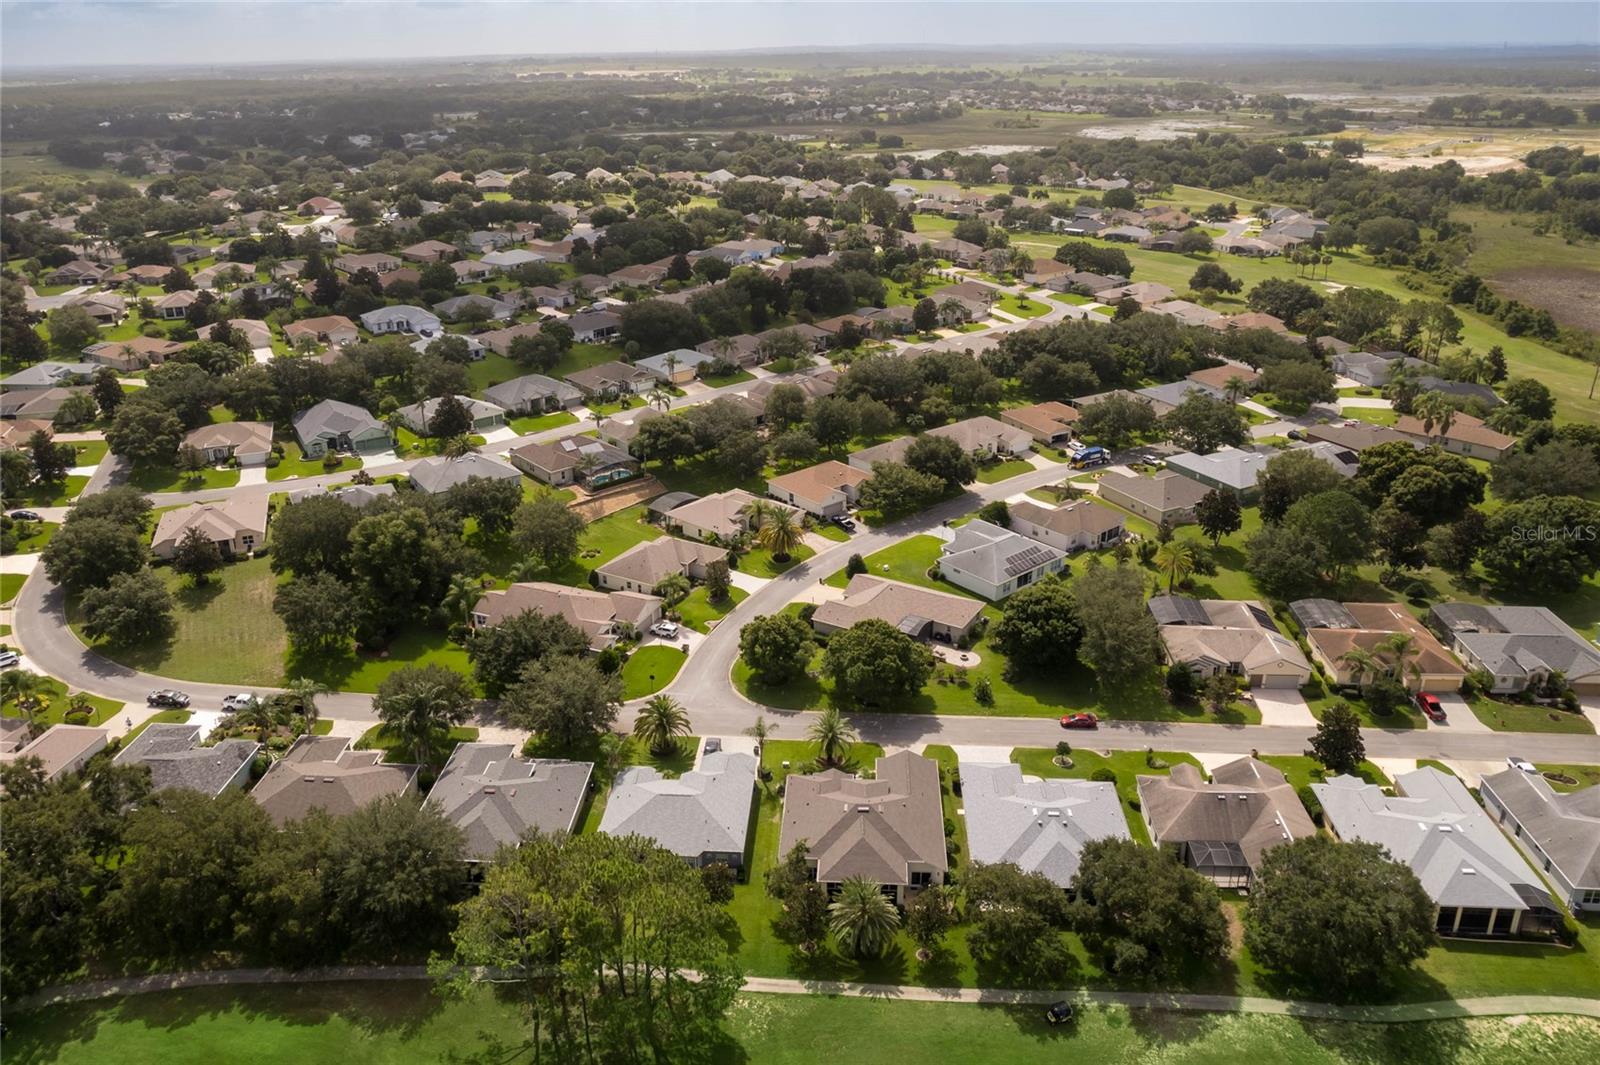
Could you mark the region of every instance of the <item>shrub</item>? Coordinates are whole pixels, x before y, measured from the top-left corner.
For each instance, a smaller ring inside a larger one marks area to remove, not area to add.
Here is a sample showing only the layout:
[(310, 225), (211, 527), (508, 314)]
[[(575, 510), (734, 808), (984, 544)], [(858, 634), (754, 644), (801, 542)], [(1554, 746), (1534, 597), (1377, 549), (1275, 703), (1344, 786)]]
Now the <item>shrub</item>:
[(91, 715), (89, 711), (85, 710), (70, 710), (65, 715), (65, 723), (72, 725), (88, 725), (91, 719)]
[(813, 603), (807, 603), (801, 606), (799, 613), (799, 617), (808, 624), (811, 623), (819, 604)]
[(991, 682), (986, 674), (978, 678), (974, 686), (974, 698), (979, 705), (987, 707), (993, 706), (995, 702)]
[(1323, 809), (1313, 789), (1308, 785), (1304, 785), (1297, 789), (1297, 795), (1301, 802), (1315, 822), (1320, 825), (1322, 823)]
[(276, 468), (281, 462), (281, 454), (275, 453), (269, 454), (265, 461), (266, 468)]
[(1098, 782), (1106, 782), (1115, 783), (1117, 779), (1116, 773), (1108, 767), (1102, 767), (1093, 771), (1091, 775), (1091, 780)]

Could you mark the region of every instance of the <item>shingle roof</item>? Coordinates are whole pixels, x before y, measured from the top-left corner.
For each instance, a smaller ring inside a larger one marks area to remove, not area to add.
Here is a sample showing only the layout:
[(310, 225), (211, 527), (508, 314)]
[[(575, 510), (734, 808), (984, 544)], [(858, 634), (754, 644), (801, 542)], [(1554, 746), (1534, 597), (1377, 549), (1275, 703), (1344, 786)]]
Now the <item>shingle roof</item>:
[(880, 884), (908, 885), (913, 862), (943, 873), (947, 863), (937, 763), (907, 751), (877, 759), (875, 779), (864, 779), (835, 770), (809, 775), (792, 774), (786, 779), (780, 847), (785, 854), (798, 842), (807, 842), (819, 882), (832, 883), (859, 876)]
[(544, 833), (571, 832), (588, 788), (593, 766), (586, 762), (521, 758), (511, 744), (463, 743), (456, 746), (427, 799), (441, 808), (445, 816), (463, 830), (468, 858), (490, 860), (501, 846), (514, 845), (535, 829)]
[(1203, 842), (1236, 843), (1252, 868), (1257, 868), (1265, 851), (1284, 842), (1316, 834), (1316, 828), (1280, 770), (1247, 756), (1215, 769), (1212, 783), (1204, 782), (1197, 767), (1186, 762), (1174, 765), (1169, 776), (1140, 775), (1135, 779), (1143, 810), (1154, 836), (1162, 843)]
[(117, 765), (145, 765), (150, 769), (152, 790), (184, 788), (214, 797), (224, 789), (254, 757), (261, 748), (259, 744), (244, 739), (226, 739), (210, 747), (200, 746), (204, 730), (198, 725), (165, 723), (152, 723), (115, 757)]
[(1062, 551), (981, 519), (975, 519), (955, 529), (952, 539), (944, 545), (940, 561), (941, 568), (969, 573), (990, 584), (998, 586), (1064, 558)]
[(475, 477), (496, 480), (521, 480), (521, 473), (503, 460), (480, 454), (473, 453), (454, 458), (434, 456), (420, 460), (410, 469), (409, 478), (419, 489), (430, 494), (445, 491)]
[(1024, 776), (1020, 765), (960, 762), (960, 773), (969, 852), (973, 861), (989, 864), (1009, 862), (1027, 872), (1040, 873), (1062, 888), (1069, 885), (1078, 868), (1082, 847), (1095, 839), (1131, 839), (1114, 783), (1074, 779), (1042, 779)]
[(661, 600), (655, 596), (628, 592), (603, 592), (545, 582), (519, 582), (503, 590), (487, 592), (473, 608), (473, 613), (484, 618), (479, 624), (493, 625), (506, 618), (530, 611), (564, 617), (590, 637), (591, 646), (606, 646), (617, 624), (623, 622), (636, 625), (659, 610)]
[(1514, 815), (1523, 830), (1523, 838), (1534, 842), (1575, 889), (1600, 890), (1600, 786), (1591, 786), (1565, 794), (1557, 793), (1541, 775), (1510, 769), (1481, 778), (1480, 787)]
[(402, 794), (414, 790), (419, 766), (382, 764), (382, 751), (356, 751), (349, 749), (349, 737), (316, 737), (306, 736), (299, 739), (256, 785), (251, 794), (278, 826), (303, 817), (314, 809), (322, 809), (334, 817), (350, 813), (383, 797)]
[(865, 574), (857, 574), (851, 578), (841, 598), (819, 604), (813, 616), (814, 622), (844, 629), (866, 619), (879, 619), (897, 627), (908, 617), (925, 618), (955, 629), (964, 629), (974, 623), (983, 611), (983, 602), (974, 599)]
[(599, 830), (612, 835), (640, 834), (679, 856), (692, 859), (708, 853), (744, 853), (758, 762), (749, 754), (724, 751), (703, 755), (700, 768), (675, 779), (666, 778), (652, 766), (636, 766), (621, 771), (613, 785)]
[(652, 587), (661, 579), (671, 574), (685, 574), (691, 565), (708, 565), (714, 561), (727, 559), (728, 549), (672, 536), (664, 536), (636, 544), (608, 562), (598, 567), (595, 572), (619, 580), (626, 580)]

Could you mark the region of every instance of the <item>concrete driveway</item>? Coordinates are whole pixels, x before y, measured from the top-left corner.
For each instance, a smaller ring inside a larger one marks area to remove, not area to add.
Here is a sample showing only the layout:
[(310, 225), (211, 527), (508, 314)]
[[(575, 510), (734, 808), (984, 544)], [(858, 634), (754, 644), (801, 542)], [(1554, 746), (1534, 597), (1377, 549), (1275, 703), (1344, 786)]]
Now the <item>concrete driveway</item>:
[(1298, 727), (1302, 726), (1314, 728), (1317, 722), (1300, 692), (1294, 689), (1277, 689), (1253, 688), (1250, 693), (1262, 716), (1262, 725)]
[(1430, 731), (1447, 731), (1457, 733), (1490, 733), (1494, 731), (1477, 718), (1467, 703), (1459, 694), (1450, 693), (1437, 695), (1446, 715), (1446, 722), (1434, 722), (1428, 718), (1426, 727)]

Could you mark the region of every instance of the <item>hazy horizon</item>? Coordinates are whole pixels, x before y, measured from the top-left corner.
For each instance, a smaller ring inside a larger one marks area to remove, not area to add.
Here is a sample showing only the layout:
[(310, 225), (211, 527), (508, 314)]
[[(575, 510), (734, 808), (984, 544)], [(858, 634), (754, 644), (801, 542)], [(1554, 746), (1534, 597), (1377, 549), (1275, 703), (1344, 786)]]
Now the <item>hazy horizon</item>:
[(1436, 0), (1390, 3), (1285, 0), (1269, 3), (1168, 0), (1067, 3), (764, 3), (640, 2), (491, 3), (486, 0), (429, 0), (407, 3), (181, 3), (128, 0), (2, 0), (0, 9), (0, 64), (13, 69), (115, 66), (324, 63), (346, 60), (617, 56), (639, 59), (655, 56), (842, 48), (990, 48), (1004, 45), (1089, 51), (1129, 48), (1283, 50), (1381, 48), (1595, 47), (1600, 44), (1600, 5), (1588, 0), (1487, 3)]

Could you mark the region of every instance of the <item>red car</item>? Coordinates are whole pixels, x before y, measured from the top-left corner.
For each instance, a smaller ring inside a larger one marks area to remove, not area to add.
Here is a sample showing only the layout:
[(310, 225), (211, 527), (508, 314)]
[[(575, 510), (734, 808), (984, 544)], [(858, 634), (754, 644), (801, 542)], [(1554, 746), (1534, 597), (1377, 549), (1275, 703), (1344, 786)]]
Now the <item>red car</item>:
[(1417, 704), (1424, 714), (1431, 720), (1437, 722), (1442, 722), (1446, 720), (1446, 714), (1439, 699), (1435, 695), (1425, 692), (1420, 692), (1416, 698)]
[(1098, 725), (1098, 716), (1093, 713), (1086, 712), (1063, 715), (1060, 719), (1060, 727), (1068, 729), (1095, 729)]

